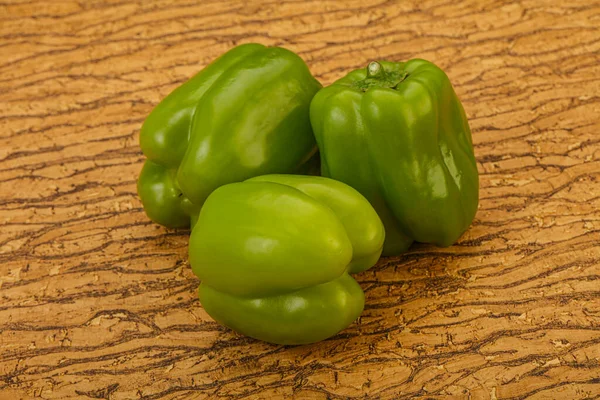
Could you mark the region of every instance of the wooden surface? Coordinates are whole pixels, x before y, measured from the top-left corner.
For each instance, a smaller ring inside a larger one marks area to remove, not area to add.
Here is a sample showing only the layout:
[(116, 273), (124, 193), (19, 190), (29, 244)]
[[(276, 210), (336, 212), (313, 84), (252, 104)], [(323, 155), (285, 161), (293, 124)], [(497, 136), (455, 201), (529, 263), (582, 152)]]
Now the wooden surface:
[[(11, 0), (0, 5), (0, 398), (208, 399), (333, 398), (579, 399), (600, 397), (600, 3), (596, 1), (311, 1), (203, 2), (51, 1)], [(481, 181), (481, 205), (474, 224), (455, 246), (444, 249), (418, 244), (402, 257), (382, 260), (374, 269), (357, 276), (368, 301), (361, 319), (333, 339), (313, 345), (300, 347), (273, 346), (237, 335), (213, 322), (196, 299), (197, 282), (187, 263), (188, 231), (169, 231), (147, 221), (136, 194), (135, 183), (143, 158), (138, 146), (138, 132), (145, 115), (170, 91), (233, 45), (250, 41), (283, 46), (299, 53), (324, 85), (375, 59), (404, 60), (414, 57), (428, 58), (446, 70), (470, 118)]]

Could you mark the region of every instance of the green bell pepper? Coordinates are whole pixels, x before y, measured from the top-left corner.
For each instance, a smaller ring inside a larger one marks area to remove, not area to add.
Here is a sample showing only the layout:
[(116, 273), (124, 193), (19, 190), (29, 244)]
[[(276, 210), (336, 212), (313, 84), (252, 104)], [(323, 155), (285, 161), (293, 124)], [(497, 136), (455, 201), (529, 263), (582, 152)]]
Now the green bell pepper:
[(290, 175), (266, 175), (222, 186), (214, 191), (205, 202), (190, 238), (189, 259), (193, 271), (202, 281), (199, 288), (199, 298), (206, 312), (220, 323), (248, 336), (276, 344), (305, 344), (325, 339), (345, 328), (361, 314), (364, 304), (364, 295), (359, 285), (349, 274), (364, 271), (376, 263), (381, 253), (385, 235), (383, 224), (367, 200), (354, 189), (340, 182), (323, 177)]
[(241, 181), (254, 176), (271, 173), (291, 173), (300, 170), (317, 150), (309, 119), (310, 100), (321, 87), (301, 58), (286, 49), (255, 44), (245, 44), (236, 47), (224, 54), (170, 94), (152, 111), (143, 124), (140, 135), (140, 145), (147, 158), (138, 181), (138, 191), (147, 215), (154, 221), (168, 227), (184, 227), (194, 223), (204, 201), (213, 190), (224, 184)]
[(464, 110), (447, 76), (440, 68), (425, 60), (414, 59), (407, 62), (373, 62), (365, 69), (356, 70), (322, 90), (313, 98), (310, 109), (311, 121), (321, 155), (322, 175), (345, 182), (359, 191), (370, 201), (383, 221), (386, 233), (383, 255), (396, 255), (406, 251), (413, 241), (429, 243), (445, 247), (455, 242), (473, 221), (478, 205), (478, 172), (474, 156), (470, 129)]

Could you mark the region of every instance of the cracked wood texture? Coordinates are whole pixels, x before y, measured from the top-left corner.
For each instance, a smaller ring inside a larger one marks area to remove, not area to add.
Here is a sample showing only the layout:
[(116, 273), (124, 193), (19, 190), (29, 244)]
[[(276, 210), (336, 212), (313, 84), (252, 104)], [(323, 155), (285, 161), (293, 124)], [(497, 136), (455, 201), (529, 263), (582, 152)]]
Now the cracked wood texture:
[[(340, 1), (137, 1), (5, 0), (0, 5), (0, 399), (88, 399), (314, 399), (523, 399), (600, 398), (600, 117), (600, 3), (596, 1), (400, 1), (372, 0)], [(141, 207), (134, 182), (144, 160), (137, 143), (143, 117), (168, 93), (220, 54), (244, 41), (283, 46), (299, 53), (324, 85), (375, 59), (402, 60), (419, 57), (431, 60), (446, 70), (470, 118), (481, 183), (479, 211), (471, 228), (449, 249), (416, 244), (402, 257), (384, 259), (357, 278), (367, 295), (363, 317), (336, 336), (318, 344), (296, 347), (270, 345), (238, 335), (214, 323), (195, 297), (198, 284), (187, 263), (188, 231), (167, 230), (148, 221)]]

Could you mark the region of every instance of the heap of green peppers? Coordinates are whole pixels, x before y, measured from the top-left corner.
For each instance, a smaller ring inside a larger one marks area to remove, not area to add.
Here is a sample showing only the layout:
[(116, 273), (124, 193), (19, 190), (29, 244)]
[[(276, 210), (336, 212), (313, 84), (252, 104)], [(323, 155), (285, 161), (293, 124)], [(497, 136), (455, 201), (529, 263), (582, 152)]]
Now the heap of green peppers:
[[(200, 279), (199, 296), (205, 311), (222, 324), (248, 336), (278, 344), (306, 344), (329, 338), (348, 326), (361, 314), (365, 299), (359, 284), (348, 274), (359, 273), (374, 266), (381, 255), (391, 256), (403, 254), (414, 241), (448, 247), (457, 241), (472, 222), (478, 206), (478, 174), (468, 122), (462, 106), (446, 74), (434, 64), (417, 58), (406, 62), (375, 61), (322, 89), (300, 57), (286, 49), (247, 43), (231, 49), (169, 95), (150, 113), (141, 130), (140, 145), (147, 158), (138, 181), (138, 191), (148, 218), (169, 228), (192, 227), (188, 257), (193, 271)], [(321, 177), (312, 176), (320, 161)]]

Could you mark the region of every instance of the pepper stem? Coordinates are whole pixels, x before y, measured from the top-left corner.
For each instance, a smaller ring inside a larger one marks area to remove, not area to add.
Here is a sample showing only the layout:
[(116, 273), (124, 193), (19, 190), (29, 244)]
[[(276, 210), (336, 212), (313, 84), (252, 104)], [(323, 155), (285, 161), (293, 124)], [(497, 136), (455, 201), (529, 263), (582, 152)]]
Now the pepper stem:
[(373, 61), (368, 64), (367, 69), (367, 77), (374, 77), (379, 74), (383, 72), (383, 68), (380, 63), (376, 61)]
[(398, 65), (390, 63), (386, 66), (389, 70), (385, 70), (382, 64), (377, 61), (371, 61), (366, 68), (366, 76), (362, 79), (351, 82), (350, 85), (364, 92), (374, 87), (383, 88), (394, 89), (394, 90), (398, 89), (400, 83), (404, 81), (409, 74), (401, 69), (403, 64), (399, 63)]

